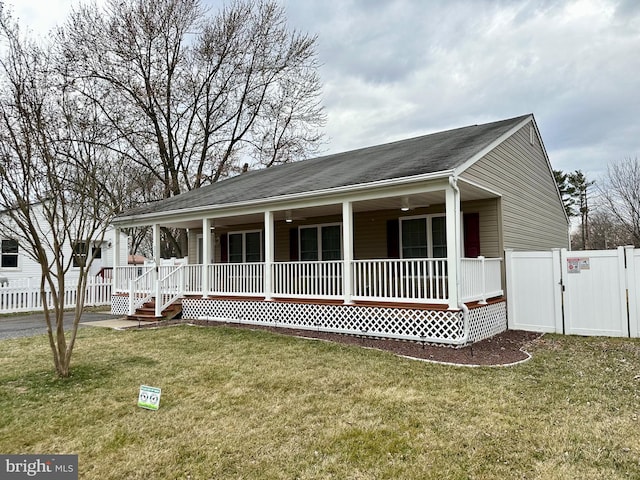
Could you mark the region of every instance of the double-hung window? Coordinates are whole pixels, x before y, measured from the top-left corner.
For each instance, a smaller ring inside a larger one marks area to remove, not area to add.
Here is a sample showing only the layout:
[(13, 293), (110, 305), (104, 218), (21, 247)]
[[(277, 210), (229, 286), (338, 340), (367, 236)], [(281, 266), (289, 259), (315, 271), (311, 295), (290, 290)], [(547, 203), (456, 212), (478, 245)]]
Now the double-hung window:
[(1, 242), (1, 261), (0, 266), (3, 268), (18, 268), (18, 241), (13, 239), (3, 239)]
[(299, 228), (300, 250), (300, 260), (305, 261), (321, 261), (342, 260), (342, 245), (341, 224), (328, 224), (326, 225), (304, 226)]
[(262, 262), (262, 236), (261, 231), (256, 231), (234, 232), (228, 234), (228, 259), (229, 263), (239, 263)]
[(85, 241), (76, 241), (72, 246), (73, 267), (86, 266), (87, 262), (87, 258), (89, 250), (89, 242)]
[(401, 218), (401, 252), (402, 258), (445, 258), (447, 255), (446, 232), (446, 217), (443, 215), (429, 215), (420, 217), (411, 217)]

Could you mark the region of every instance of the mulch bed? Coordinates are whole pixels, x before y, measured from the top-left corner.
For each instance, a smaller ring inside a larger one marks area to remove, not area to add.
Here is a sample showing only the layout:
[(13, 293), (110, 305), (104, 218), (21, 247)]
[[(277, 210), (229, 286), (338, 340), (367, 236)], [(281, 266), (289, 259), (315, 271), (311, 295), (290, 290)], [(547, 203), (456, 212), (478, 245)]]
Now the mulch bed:
[(144, 325), (149, 327), (183, 323), (210, 327), (223, 326), (264, 330), (276, 333), (316, 339), (388, 351), (401, 356), (405, 356), (429, 361), (468, 366), (494, 366), (507, 365), (527, 360), (530, 356), (526, 351), (529, 344), (542, 335), (538, 333), (513, 330), (509, 330), (490, 338), (466, 347), (460, 348), (424, 344), (408, 341), (384, 339), (332, 333), (274, 327), (232, 323), (225, 323), (201, 320), (180, 320), (159, 324), (155, 323)]

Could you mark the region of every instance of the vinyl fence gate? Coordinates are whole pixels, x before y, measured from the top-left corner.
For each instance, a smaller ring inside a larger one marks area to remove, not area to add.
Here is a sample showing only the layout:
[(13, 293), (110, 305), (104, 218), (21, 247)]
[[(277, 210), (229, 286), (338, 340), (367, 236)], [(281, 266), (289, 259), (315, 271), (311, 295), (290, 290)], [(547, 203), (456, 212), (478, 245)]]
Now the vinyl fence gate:
[(632, 247), (620, 247), (615, 250), (570, 251), (559, 249), (547, 252), (518, 252), (509, 250), (505, 252), (505, 266), (507, 293), (508, 325), (510, 329), (582, 335), (625, 337), (640, 337), (640, 250)]

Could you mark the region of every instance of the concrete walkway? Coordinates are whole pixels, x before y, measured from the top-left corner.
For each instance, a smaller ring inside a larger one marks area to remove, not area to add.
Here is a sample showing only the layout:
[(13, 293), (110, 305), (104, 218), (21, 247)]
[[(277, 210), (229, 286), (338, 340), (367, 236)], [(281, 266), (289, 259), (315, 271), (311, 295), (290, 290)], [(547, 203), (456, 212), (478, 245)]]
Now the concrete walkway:
[[(136, 320), (129, 320), (120, 316), (119, 318), (110, 319), (94, 321), (86, 322), (82, 322), (79, 324), (89, 326), (110, 328), (119, 330), (133, 327), (137, 327), (141, 324)], [(150, 322), (141, 322), (144, 324)]]
[[(46, 334), (47, 330), (44, 314), (40, 313), (32, 313), (30, 314), (3, 316), (0, 317), (0, 340), (10, 338), (15, 338), (32, 336)], [(86, 312), (82, 315), (80, 327), (94, 326), (123, 329), (127, 327), (138, 326), (138, 322), (124, 319), (122, 315), (112, 315), (108, 312)], [(65, 312), (65, 317), (64, 321), (65, 325), (71, 326), (73, 319), (73, 312)]]

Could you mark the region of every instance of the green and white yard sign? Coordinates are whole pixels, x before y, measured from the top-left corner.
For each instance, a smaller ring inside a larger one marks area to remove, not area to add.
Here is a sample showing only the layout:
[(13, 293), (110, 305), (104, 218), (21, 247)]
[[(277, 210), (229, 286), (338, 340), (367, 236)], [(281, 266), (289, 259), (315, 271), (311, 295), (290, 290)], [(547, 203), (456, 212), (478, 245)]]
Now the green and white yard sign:
[(140, 388), (138, 400), (138, 406), (144, 408), (152, 410), (158, 410), (159, 406), (161, 393), (161, 389), (149, 386), (141, 385)]

